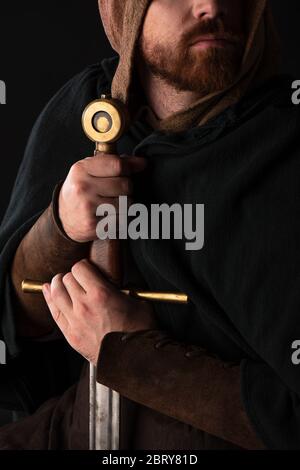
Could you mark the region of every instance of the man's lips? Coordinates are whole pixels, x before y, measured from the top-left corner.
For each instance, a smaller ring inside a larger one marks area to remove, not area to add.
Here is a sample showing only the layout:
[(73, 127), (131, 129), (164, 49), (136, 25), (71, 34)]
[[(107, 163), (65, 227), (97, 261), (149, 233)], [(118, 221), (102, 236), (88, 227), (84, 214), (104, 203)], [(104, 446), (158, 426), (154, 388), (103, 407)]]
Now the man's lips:
[(234, 45), (236, 43), (234, 40), (230, 40), (229, 38), (221, 36), (202, 36), (204, 37), (200, 37), (191, 44), (191, 47), (203, 48), (214, 47), (225, 47)]

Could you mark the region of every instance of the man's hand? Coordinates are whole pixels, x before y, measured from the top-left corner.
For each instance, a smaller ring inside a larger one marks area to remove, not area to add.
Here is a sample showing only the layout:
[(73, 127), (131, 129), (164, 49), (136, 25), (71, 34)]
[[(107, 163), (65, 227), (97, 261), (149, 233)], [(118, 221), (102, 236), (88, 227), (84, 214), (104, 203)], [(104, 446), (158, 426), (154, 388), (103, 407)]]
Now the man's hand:
[(149, 329), (153, 329), (157, 327), (154, 317), (152, 307), (149, 303), (129, 297), (119, 291), (101, 275), (99, 271), (86, 260), (76, 263), (70, 273), (56, 275), (50, 284), (44, 284), (43, 289), (44, 296), (54, 320), (71, 346), (89, 361), (96, 365), (102, 340), (108, 332), (131, 332)]
[(72, 166), (66, 179), (61, 189), (59, 197), (59, 216), (65, 232), (72, 240), (79, 242), (89, 242), (97, 239), (96, 230), (97, 223), (96, 210), (99, 205), (103, 203), (109, 203), (115, 206), (118, 213), (118, 196), (130, 196), (132, 193), (132, 184), (129, 176), (137, 172), (144, 170), (146, 166), (146, 159), (141, 157), (108, 155), (99, 154), (94, 157), (89, 157), (76, 163)]

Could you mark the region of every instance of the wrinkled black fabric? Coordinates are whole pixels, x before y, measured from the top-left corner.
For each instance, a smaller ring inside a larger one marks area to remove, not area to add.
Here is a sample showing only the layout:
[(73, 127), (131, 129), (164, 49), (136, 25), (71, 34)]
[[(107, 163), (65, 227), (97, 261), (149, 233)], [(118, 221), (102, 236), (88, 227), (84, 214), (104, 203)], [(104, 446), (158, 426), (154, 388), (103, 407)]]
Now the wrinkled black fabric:
[[(299, 206), (299, 156), (298, 131), (300, 115), (297, 107), (292, 106), (290, 96), (290, 78), (275, 77), (262, 88), (254, 91), (240, 102), (203, 127), (172, 135), (152, 131), (141, 115), (118, 144), (118, 152), (145, 156), (149, 163), (146, 171), (135, 178), (135, 199), (148, 205), (152, 203), (205, 203), (205, 247), (200, 251), (185, 251), (185, 240), (138, 240), (129, 242), (137, 265), (144, 277), (144, 285), (152, 289), (184, 291), (192, 300), (188, 305), (154, 304), (160, 327), (169, 331), (176, 339), (201, 345), (225, 360), (242, 362), (243, 397), (246, 409), (259, 435), (269, 449), (300, 449), (300, 378), (298, 368), (291, 363), (291, 344), (300, 337), (298, 279), (300, 226), (298, 222)], [(58, 181), (64, 179), (72, 163), (93, 153), (93, 144), (86, 139), (81, 128), (80, 116), (87, 103), (109, 89), (117, 58), (90, 67), (70, 81), (53, 99), (41, 115), (33, 130), (13, 193), (11, 202), (1, 227), (1, 330), (12, 357), (22, 355), (23, 346), (16, 338), (14, 326), (13, 301), (9, 287), (9, 269), (15, 250), (23, 236), (50, 202), (52, 190)]]
[(298, 133), (299, 129), (299, 110), (291, 104), (289, 81), (279, 84), (276, 80), (220, 116), (204, 128), (194, 129), (172, 138), (164, 135), (152, 135), (136, 148), (135, 152), (146, 157), (149, 163), (145, 178), (138, 180), (139, 193), (138, 200), (146, 203), (205, 203), (205, 245), (201, 251), (185, 251), (185, 240), (148, 240), (132, 243), (135, 259), (151, 289), (176, 290), (186, 292), (192, 301), (188, 306), (160, 304), (156, 309), (161, 326), (169, 330), (177, 339), (205, 347), (225, 360), (242, 361), (242, 384), (245, 407), (260, 437), (268, 448), (279, 449), (300, 448), (300, 381), (299, 368), (292, 363), (292, 343), (300, 337), (299, 247), (300, 227), (298, 220), (300, 205), (300, 167)]

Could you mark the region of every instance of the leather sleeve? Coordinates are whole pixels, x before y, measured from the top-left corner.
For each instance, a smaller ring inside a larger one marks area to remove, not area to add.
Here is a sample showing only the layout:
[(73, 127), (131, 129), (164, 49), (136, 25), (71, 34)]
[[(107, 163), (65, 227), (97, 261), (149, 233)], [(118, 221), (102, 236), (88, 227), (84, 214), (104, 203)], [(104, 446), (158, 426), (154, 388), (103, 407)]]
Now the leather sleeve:
[(52, 201), (48, 208), (45, 210), (31, 229), (22, 240), (17, 250), (12, 264), (11, 275), (12, 282), (15, 294), (16, 312), (16, 326), (18, 335), (28, 337), (37, 337), (49, 334), (56, 328), (56, 326), (50, 314), (46, 303), (42, 295), (38, 294), (23, 294), (21, 287), (22, 280), (27, 279), (37, 280), (45, 282), (49, 282), (54, 275), (61, 273), (68, 272), (75, 263), (89, 255), (90, 243), (79, 243), (75, 242), (68, 237), (63, 230), (58, 215), (58, 197), (61, 185), (60, 183), (54, 190)]
[(98, 382), (118, 392), (127, 398), (194, 427), (246, 449), (263, 449), (264, 445), (256, 435), (243, 407), (241, 396), (240, 377), (240, 366), (227, 363), (209, 355), (203, 349), (174, 341), (165, 333), (154, 329), (126, 334), (117, 332), (110, 333), (105, 336), (101, 346), (97, 368), (97, 378)]

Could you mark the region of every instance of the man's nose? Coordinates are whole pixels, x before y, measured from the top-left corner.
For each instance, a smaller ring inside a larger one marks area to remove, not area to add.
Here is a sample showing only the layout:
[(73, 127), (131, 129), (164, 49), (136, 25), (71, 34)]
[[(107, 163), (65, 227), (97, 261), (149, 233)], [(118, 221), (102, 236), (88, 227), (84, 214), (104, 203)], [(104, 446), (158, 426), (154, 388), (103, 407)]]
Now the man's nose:
[(197, 19), (205, 20), (216, 19), (217, 17), (224, 16), (224, 1), (218, 0), (193, 0), (193, 16)]

